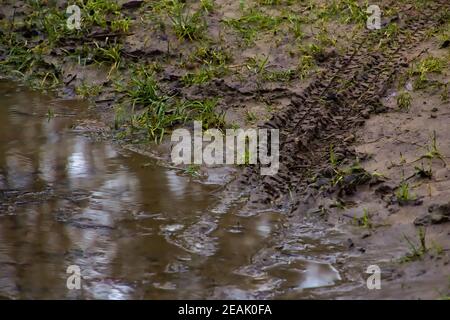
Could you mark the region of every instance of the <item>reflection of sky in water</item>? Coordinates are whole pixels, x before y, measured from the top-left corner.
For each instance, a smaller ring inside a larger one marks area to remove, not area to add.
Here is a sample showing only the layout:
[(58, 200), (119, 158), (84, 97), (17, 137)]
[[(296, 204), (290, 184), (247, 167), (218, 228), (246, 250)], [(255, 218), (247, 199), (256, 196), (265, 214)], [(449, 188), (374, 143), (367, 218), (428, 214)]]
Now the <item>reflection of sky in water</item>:
[(177, 175), (172, 171), (166, 171), (167, 183), (168, 187), (169, 187), (171, 192), (178, 198), (182, 198), (186, 191), (186, 179), (181, 177)]
[[(58, 291), (54, 296), (65, 297), (67, 293), (61, 285), (66, 279), (65, 268), (71, 264), (80, 265), (83, 278), (82, 285), (87, 298), (110, 299), (123, 299), (136, 298), (135, 285), (148, 280), (148, 288), (154, 292), (173, 291), (170, 297), (201, 298), (208, 294), (213, 282), (222, 281), (224, 298), (252, 298), (255, 292), (275, 290), (281, 286), (282, 276), (269, 279), (264, 275), (253, 289), (240, 282), (231, 287), (233, 272), (239, 263), (246, 264), (255, 250), (276, 230), (274, 214), (262, 214), (248, 218), (248, 222), (237, 226), (235, 217), (227, 212), (219, 215), (211, 214), (209, 206), (214, 200), (206, 187), (193, 183), (191, 179), (178, 175), (176, 171), (150, 167), (142, 168), (143, 158), (125, 153), (122, 157), (111, 144), (93, 141), (69, 131), (71, 118), (57, 117), (48, 122), (45, 116), (23, 116), (6, 112), (0, 108), (0, 130), (5, 133), (0, 141), (0, 187), (15, 188), (25, 192), (51, 189), (53, 194), (24, 204), (14, 212), (14, 220), (2, 220), (0, 224), (0, 262), (12, 262), (0, 270), (0, 295), (14, 292), (14, 285), (21, 286), (24, 280), (26, 298), (45, 297), (47, 288)], [(289, 284), (303, 288), (311, 288), (330, 284), (339, 279), (339, 274), (327, 264), (303, 264), (297, 268), (288, 266), (287, 272), (295, 271), (295, 279)], [(192, 243), (216, 250), (210, 258), (199, 257), (174, 244), (176, 239), (187, 245)], [(222, 232), (220, 241), (208, 235), (208, 230), (216, 228), (216, 220), (230, 219), (222, 230), (234, 225), (237, 233)], [(46, 115), (49, 104), (34, 99), (32, 108), (28, 106), (30, 100), (25, 99), (17, 107), (23, 110), (36, 109), (36, 114)], [(192, 226), (203, 226), (198, 233), (186, 233)], [(175, 266), (175, 272), (167, 272), (167, 265)], [(35, 288), (46, 288), (34, 297)], [(203, 218), (208, 223), (202, 224), (198, 220)], [(2, 272), (8, 272), (4, 278)]]
[(89, 175), (89, 167), (88, 162), (86, 158), (85, 142), (76, 141), (79, 143), (75, 143), (74, 148), (75, 149), (68, 158), (68, 165), (67, 169), (69, 177), (72, 179), (86, 177)]
[(335, 281), (341, 280), (340, 276), (337, 270), (333, 266), (326, 264), (322, 264), (313, 262), (307, 263), (307, 267), (303, 274), (303, 278), (300, 283), (299, 288), (303, 289), (320, 287), (332, 285), (336, 282)]
[(89, 291), (93, 294), (93, 298), (96, 299), (122, 300), (130, 299), (133, 290), (128, 286), (119, 284), (100, 282), (95, 282), (90, 284)]
[(257, 225), (256, 229), (258, 233), (261, 237), (267, 237), (271, 234), (273, 225), (273, 222), (270, 220), (271, 216), (262, 214), (260, 218), (257, 221)]

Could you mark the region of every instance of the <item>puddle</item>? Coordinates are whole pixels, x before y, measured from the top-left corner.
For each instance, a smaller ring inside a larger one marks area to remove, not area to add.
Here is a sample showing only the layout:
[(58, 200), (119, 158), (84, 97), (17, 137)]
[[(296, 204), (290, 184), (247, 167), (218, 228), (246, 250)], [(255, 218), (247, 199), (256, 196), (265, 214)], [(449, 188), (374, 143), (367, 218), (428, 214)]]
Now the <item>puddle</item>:
[[(275, 212), (263, 212), (253, 215), (241, 215), (231, 206), (225, 205), (226, 210), (217, 210), (222, 206), (219, 184), (201, 184), (172, 170), (148, 164), (149, 160), (138, 154), (120, 149), (107, 142), (97, 141), (72, 128), (77, 127), (77, 119), (93, 119), (88, 106), (78, 101), (62, 101), (26, 90), (9, 82), (1, 81), (0, 89), (0, 297), (42, 299), (53, 298), (112, 299), (221, 298), (271, 298), (293, 288), (301, 293), (303, 289), (332, 285), (341, 278), (332, 265), (300, 260), (260, 271), (250, 269), (244, 272), (245, 266), (251, 266), (258, 251), (271, 244), (271, 237), (278, 233), (283, 223), (283, 215)], [(71, 265), (80, 266), (82, 276), (82, 290), (68, 290), (66, 268)], [(48, 117), (49, 108), (55, 117)]]

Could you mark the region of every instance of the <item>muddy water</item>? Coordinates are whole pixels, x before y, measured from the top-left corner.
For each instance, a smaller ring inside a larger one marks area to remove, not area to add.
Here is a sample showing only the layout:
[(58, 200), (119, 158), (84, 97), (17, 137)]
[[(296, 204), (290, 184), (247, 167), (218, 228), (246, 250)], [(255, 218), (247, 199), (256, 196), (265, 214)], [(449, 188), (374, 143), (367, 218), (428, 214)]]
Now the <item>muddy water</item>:
[[(284, 223), (282, 213), (268, 212), (241, 215), (233, 206), (224, 204), (220, 185), (203, 184), (181, 175), (176, 171), (159, 167), (147, 158), (91, 137), (75, 129), (79, 120), (93, 118), (89, 107), (78, 101), (63, 101), (26, 90), (4, 80), (0, 85), (0, 298), (116, 299), (213, 298), (264, 298), (281, 297), (285, 294), (298, 298), (303, 297), (305, 289), (331, 286), (340, 281), (339, 272), (329, 263), (299, 258), (305, 253), (294, 244), (308, 241), (300, 237), (286, 244), (290, 246), (289, 261), (276, 263), (259, 272), (252, 265)], [(70, 265), (78, 265), (82, 273), (81, 290), (68, 290), (66, 282), (69, 275), (65, 272)], [(319, 240), (310, 239), (309, 247), (317, 247)]]

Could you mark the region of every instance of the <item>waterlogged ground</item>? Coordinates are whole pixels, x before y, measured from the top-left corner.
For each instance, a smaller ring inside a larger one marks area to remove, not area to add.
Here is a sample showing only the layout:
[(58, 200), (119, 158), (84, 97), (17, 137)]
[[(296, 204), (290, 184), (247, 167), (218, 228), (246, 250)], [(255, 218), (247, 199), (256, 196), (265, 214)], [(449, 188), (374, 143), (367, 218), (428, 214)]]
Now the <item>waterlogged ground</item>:
[[(65, 1), (3, 1), (0, 10), (0, 76), (65, 99), (84, 98), (91, 104), (39, 95), (6, 81), (0, 84), (0, 297), (11, 298), (392, 298), (448, 299), (450, 292), (450, 145), (449, 141), (450, 3), (444, 0), (380, 0), (381, 30), (367, 30), (367, 1), (359, 0), (265, 1), (207, 0), (81, 1), (83, 24), (77, 33), (66, 29)], [(277, 176), (261, 176), (259, 166), (176, 168), (169, 163), (169, 132), (176, 127), (190, 128), (194, 120), (201, 120), (210, 128), (272, 128), (280, 131), (280, 166)], [(82, 291), (66, 290), (66, 267), (75, 264), (82, 268)], [(381, 290), (368, 290), (366, 269), (373, 264), (381, 267)]]
[[(279, 233), (283, 223), (283, 215), (275, 212), (244, 214), (239, 212), (239, 202), (219, 198), (221, 186), (196, 182), (192, 178), (150, 163), (149, 159), (86, 134), (86, 123), (95, 123), (87, 105), (79, 101), (63, 101), (29, 91), (12, 83), (1, 81), (0, 89), (0, 298), (102, 298), (109, 299), (152, 298), (268, 298), (290, 293), (298, 298), (310, 296), (313, 289), (341, 282), (341, 277), (332, 260), (331, 254), (340, 249), (333, 244), (333, 239), (321, 239), (313, 226), (304, 225), (297, 227), (297, 236), (281, 250), (285, 252), (263, 266), (258, 255), (264, 254), (272, 244), (270, 238)], [(82, 275), (82, 290), (68, 290), (66, 285), (68, 265), (79, 265)]]

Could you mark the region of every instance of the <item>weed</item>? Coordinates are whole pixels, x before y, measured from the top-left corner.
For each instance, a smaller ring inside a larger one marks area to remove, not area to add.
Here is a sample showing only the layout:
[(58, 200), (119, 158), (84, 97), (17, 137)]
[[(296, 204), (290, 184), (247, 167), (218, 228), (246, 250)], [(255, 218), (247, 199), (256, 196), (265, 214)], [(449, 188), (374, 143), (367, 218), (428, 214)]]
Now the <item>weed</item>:
[(398, 35), (400, 29), (397, 23), (391, 23), (384, 29), (383, 34), (386, 40), (391, 40)]
[(112, 71), (117, 69), (120, 67), (121, 59), (121, 54), (122, 46), (119, 44), (113, 44), (109, 45), (105, 48), (101, 47), (96, 41), (94, 43), (96, 47), (94, 51), (93, 59), (98, 63), (102, 64), (103, 63), (107, 63), (111, 65), (111, 70), (110, 68), (109, 75), (110, 75)]
[(111, 27), (112, 31), (118, 32), (116, 31), (128, 32), (131, 24), (131, 20), (128, 18), (124, 18), (126, 19), (120, 19), (111, 21)]
[(277, 5), (281, 4), (281, 0), (258, 0), (259, 3), (263, 5)]
[(368, 210), (369, 209), (364, 208), (363, 210), (363, 214), (361, 218), (357, 218), (356, 215), (354, 219), (356, 223), (356, 224), (362, 227), (367, 229), (371, 229), (373, 226)]
[(312, 43), (305, 46), (301, 47), (300, 52), (305, 56), (310, 56), (317, 60), (317, 58), (323, 55), (325, 50), (323, 46), (318, 44), (317, 44)]
[(197, 48), (192, 57), (203, 64), (218, 66), (223, 66), (227, 63), (230, 62), (231, 58), (230, 54), (222, 48), (218, 47), (212, 47), (204, 45)]
[(432, 248), (435, 254), (438, 255), (442, 255), (444, 253), (444, 249), (442, 245), (434, 241), (432, 241)]
[(367, 183), (374, 183), (378, 181), (382, 176), (377, 173), (368, 173), (360, 164), (357, 160), (353, 165), (348, 168), (344, 169), (340, 169), (334, 168), (335, 173), (333, 177), (331, 182), (332, 186), (338, 187), (340, 193), (344, 192), (348, 194), (351, 194), (355, 192), (357, 186)]
[(94, 26), (98, 26), (102, 28), (107, 28), (110, 26), (113, 31), (120, 31), (127, 32), (129, 28), (130, 24), (130, 20), (126, 18), (122, 18), (120, 7), (116, 1), (110, 0), (77, 0), (75, 4), (77, 4), (81, 8), (82, 12), (83, 22), (82, 27), (86, 29), (90, 29)]
[(145, 106), (154, 105), (154, 104), (163, 103), (169, 99), (169, 98), (161, 94), (159, 87), (154, 77), (153, 73), (150, 73), (146, 68), (142, 67), (143, 68), (139, 68), (132, 73), (130, 85), (125, 89), (122, 90), (132, 99), (133, 106), (137, 104)]
[(307, 55), (303, 55), (299, 60), (299, 62), (296, 69), (301, 80), (308, 76), (311, 71), (316, 65), (312, 56)]
[(215, 68), (211, 67), (204, 67), (202, 68), (196, 72), (192, 73), (187, 73), (182, 77), (181, 81), (187, 86), (196, 85), (205, 83), (209, 81), (215, 77), (216, 72)]
[(203, 10), (207, 13), (212, 12), (214, 8), (214, 1), (212, 0), (200, 0), (200, 4), (202, 9)]
[(252, 123), (256, 121), (257, 119), (257, 117), (255, 113), (248, 110), (246, 110), (245, 113), (245, 118), (247, 123)]
[(244, 40), (246, 44), (251, 44), (255, 39), (257, 35), (263, 32), (268, 31), (276, 32), (277, 27), (280, 25), (283, 20), (281, 17), (275, 17), (267, 15), (262, 12), (255, 9), (250, 9), (243, 14), (239, 19), (231, 19), (225, 20), (225, 23), (240, 33)]
[(292, 80), (296, 75), (294, 70), (288, 69), (286, 70), (277, 70), (271, 71), (265, 70), (265, 71), (262, 76), (264, 80), (268, 81), (279, 82), (286, 82)]
[(168, 129), (173, 127), (176, 123), (184, 122), (186, 118), (182, 108), (177, 104), (173, 106), (166, 103), (161, 102), (147, 107), (143, 113), (133, 116), (132, 124), (138, 128), (144, 129), (146, 131), (148, 138), (153, 139), (156, 143), (160, 143)]
[(190, 176), (194, 178), (197, 178), (201, 176), (200, 171), (200, 167), (197, 165), (188, 165), (183, 171), (183, 173)]
[(303, 20), (297, 15), (289, 14), (287, 17), (287, 19), (289, 23), (289, 27), (290, 31), (294, 34), (295, 38), (298, 40), (302, 39), (304, 36), (304, 34), (302, 26)]
[(89, 98), (97, 96), (100, 94), (102, 87), (101, 85), (89, 85), (83, 82), (82, 84), (75, 89), (77, 95), (78, 95), (84, 98)]
[(41, 71), (38, 72), (27, 79), (30, 84), (31, 87), (38, 90), (54, 89), (55, 88), (60, 84), (60, 81), (57, 75), (53, 72), (40, 72)]
[(194, 72), (190, 72), (185, 74), (182, 78), (182, 82), (187, 86), (200, 84), (205, 83), (220, 75), (222, 75), (228, 72), (226, 65), (231, 59), (229, 53), (219, 47), (211, 47), (206, 45), (202, 45), (190, 56), (190, 60), (198, 62), (202, 64), (200, 68)]
[(395, 192), (395, 194), (399, 203), (406, 203), (410, 201), (415, 200), (415, 196), (411, 194), (409, 184), (406, 182), (402, 182)]
[(210, 128), (214, 128), (221, 129), (225, 127), (225, 115), (222, 111), (221, 113), (216, 112), (216, 108), (218, 100), (216, 99), (208, 99), (210, 100), (198, 101), (189, 101), (185, 102), (184, 107), (191, 115), (192, 119), (202, 122), (203, 129), (206, 130)]
[(338, 164), (338, 159), (337, 161), (336, 155), (334, 151), (334, 146), (332, 145), (330, 145), (329, 157), (329, 161), (333, 168), (337, 168)]
[[(148, 138), (152, 139), (156, 142), (160, 142), (166, 133), (176, 125), (184, 123), (188, 120), (196, 120), (201, 121), (205, 130), (212, 127), (217, 128), (222, 128), (225, 126), (224, 113), (216, 113), (217, 99), (213, 99), (201, 101), (193, 101), (189, 100), (181, 101), (177, 99), (173, 96), (169, 96), (163, 93), (155, 78), (153, 73), (146, 67), (140, 67), (132, 71), (130, 82), (126, 85), (118, 84), (118, 91), (124, 94), (132, 103), (131, 119), (130, 120), (132, 130), (144, 131)], [(116, 127), (120, 126), (122, 122), (119, 115), (116, 123)], [(140, 107), (140, 112), (135, 112), (136, 107)], [(123, 112), (120, 108), (118, 112)]]
[(418, 159), (413, 162), (415, 162), (424, 159), (430, 159), (430, 160), (434, 159), (438, 159), (442, 161), (445, 166), (446, 162), (442, 154), (439, 150), (437, 144), (437, 142), (436, 131), (433, 131), (433, 136), (432, 134), (431, 142), (428, 146), (427, 149), (428, 151)]
[(261, 74), (263, 73), (268, 62), (269, 56), (262, 58), (255, 56), (256, 57), (251, 57), (247, 59), (246, 65), (247, 69), (251, 71), (256, 74)]
[[(132, 129), (136, 129), (145, 131), (147, 137), (157, 142), (161, 141), (168, 128), (172, 127), (177, 123), (185, 121), (186, 117), (184, 110), (180, 104), (171, 102), (171, 97), (162, 94), (156, 81), (153, 75), (143, 67), (133, 71), (130, 83), (125, 88), (118, 88), (119, 92), (123, 92), (132, 102), (132, 110), (131, 123)], [(144, 108), (142, 112), (135, 114), (135, 108), (136, 104)], [(116, 125), (119, 125), (118, 120)]]
[(417, 76), (416, 80), (414, 83), (414, 89), (422, 89), (426, 87), (426, 84), (430, 81), (428, 77), (429, 73), (442, 73), (444, 66), (445, 68), (446, 62), (442, 59), (441, 59), (430, 56), (420, 61), (419, 63), (415, 64), (409, 72), (410, 76)]
[(397, 107), (401, 110), (406, 110), (406, 111), (410, 109), (412, 99), (410, 93), (406, 91), (404, 91), (400, 93), (397, 98)]
[(206, 24), (200, 12), (190, 13), (185, 10), (184, 4), (178, 1), (173, 1), (174, 4), (172, 9), (169, 14), (169, 17), (172, 22), (172, 25), (175, 33), (180, 39), (184, 39), (194, 41), (202, 38), (206, 28)]
[(319, 18), (327, 20), (330, 18), (339, 18), (342, 22), (347, 23), (356, 23), (362, 25), (367, 21), (367, 14), (364, 7), (359, 4), (357, 0), (333, 0), (329, 1), (319, 9), (317, 14)]
[(47, 61), (44, 56), (49, 53), (50, 49), (47, 42), (43, 42), (33, 48), (27, 48), (28, 46), (27, 41), (18, 40), (16, 36), (12, 36), (8, 38), (0, 38), (0, 41), (4, 42), (8, 49), (4, 51), (2, 61), (0, 61), (0, 70), (4, 73), (19, 77), (31, 87), (38, 90), (54, 89), (61, 84), (60, 75), (61, 77), (61, 70), (59, 66)]
[(424, 255), (428, 252), (428, 249), (426, 245), (426, 229), (422, 227), (423, 228), (419, 228), (418, 235), (419, 240), (419, 244), (418, 245), (413, 242), (410, 238), (405, 235), (403, 235), (404, 239), (405, 239), (410, 249), (410, 251), (405, 257), (401, 259), (401, 262), (408, 262), (422, 259)]

